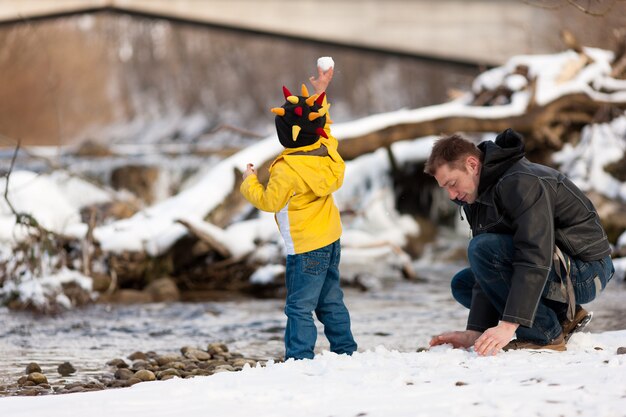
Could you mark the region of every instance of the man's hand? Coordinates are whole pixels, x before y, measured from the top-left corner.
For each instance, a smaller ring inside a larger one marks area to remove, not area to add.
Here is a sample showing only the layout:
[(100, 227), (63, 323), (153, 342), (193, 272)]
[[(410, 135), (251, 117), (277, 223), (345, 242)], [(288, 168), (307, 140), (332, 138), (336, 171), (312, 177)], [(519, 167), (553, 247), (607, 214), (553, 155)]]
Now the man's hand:
[(243, 180), (245, 180), (248, 176), (252, 175), (256, 175), (257, 173), (253, 165), (254, 164), (248, 163), (246, 169), (246, 170), (243, 174)]
[(313, 76), (308, 79), (313, 86), (316, 94), (320, 94), (326, 90), (331, 81), (333, 76), (334, 68), (332, 67), (325, 72), (318, 66), (318, 77), (316, 78)]
[(500, 321), (498, 326), (487, 329), (476, 341), (474, 345), (475, 351), (481, 356), (496, 355), (502, 347), (509, 343), (519, 325), (520, 324), (503, 321)]
[(481, 336), (481, 332), (470, 330), (463, 331), (459, 331), (447, 332), (439, 335), (433, 336), (430, 342), (430, 347), (445, 344), (452, 344), (454, 348), (468, 348), (474, 345), (475, 341)]

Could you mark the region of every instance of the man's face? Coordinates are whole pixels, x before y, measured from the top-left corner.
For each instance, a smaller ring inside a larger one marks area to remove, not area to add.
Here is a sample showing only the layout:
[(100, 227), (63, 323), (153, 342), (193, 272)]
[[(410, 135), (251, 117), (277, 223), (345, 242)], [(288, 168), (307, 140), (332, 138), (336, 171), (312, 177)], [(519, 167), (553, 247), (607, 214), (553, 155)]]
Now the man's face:
[(438, 183), (438, 185), (446, 190), (451, 200), (458, 200), (470, 204), (474, 203), (477, 197), (480, 171), (480, 163), (478, 159), (472, 156), (468, 156), (463, 163), (463, 169), (454, 168), (447, 164), (441, 165), (436, 171), (434, 176)]

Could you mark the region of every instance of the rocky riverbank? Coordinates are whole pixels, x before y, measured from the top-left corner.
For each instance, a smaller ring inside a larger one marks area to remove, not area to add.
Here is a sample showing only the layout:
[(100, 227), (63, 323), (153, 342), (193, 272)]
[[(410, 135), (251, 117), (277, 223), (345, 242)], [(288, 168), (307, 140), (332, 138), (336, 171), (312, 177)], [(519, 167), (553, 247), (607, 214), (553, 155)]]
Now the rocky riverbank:
[(227, 345), (220, 343), (211, 343), (204, 349), (186, 346), (180, 348), (180, 354), (158, 354), (152, 351), (144, 352), (137, 351), (129, 355), (126, 359), (120, 358), (115, 358), (107, 362), (100, 375), (96, 376), (90, 376), (82, 381), (69, 382), (64, 378), (77, 372), (75, 368), (70, 362), (65, 362), (59, 365), (57, 369), (58, 374), (61, 378), (56, 380), (57, 375), (45, 375), (37, 362), (30, 362), (25, 370), (25, 374), (14, 383), (0, 387), (0, 396), (32, 396), (54, 394), (61, 394), (102, 390), (107, 389), (129, 387), (138, 383), (159, 380), (167, 380), (173, 378), (191, 378), (197, 376), (206, 376), (221, 372), (233, 372), (242, 370), (246, 366), (263, 366), (268, 361), (243, 357), (242, 354), (230, 351)]

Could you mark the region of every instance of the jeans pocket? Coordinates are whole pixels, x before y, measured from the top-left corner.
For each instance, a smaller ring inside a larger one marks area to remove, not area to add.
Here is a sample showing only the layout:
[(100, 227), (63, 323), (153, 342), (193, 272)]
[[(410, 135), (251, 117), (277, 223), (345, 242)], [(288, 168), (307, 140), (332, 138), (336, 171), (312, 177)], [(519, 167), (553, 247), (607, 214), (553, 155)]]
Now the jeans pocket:
[(322, 250), (317, 250), (302, 254), (302, 272), (306, 274), (315, 275), (319, 275), (328, 270), (330, 262), (330, 252)]
[(611, 276), (611, 275), (604, 260), (600, 260), (578, 265), (580, 275), (576, 277), (574, 285), (577, 303), (582, 304), (587, 303), (595, 299), (605, 288)]
[(576, 304), (585, 304), (594, 300), (601, 289), (598, 284), (599, 282), (599, 277), (595, 276), (582, 282), (574, 284), (575, 292)]

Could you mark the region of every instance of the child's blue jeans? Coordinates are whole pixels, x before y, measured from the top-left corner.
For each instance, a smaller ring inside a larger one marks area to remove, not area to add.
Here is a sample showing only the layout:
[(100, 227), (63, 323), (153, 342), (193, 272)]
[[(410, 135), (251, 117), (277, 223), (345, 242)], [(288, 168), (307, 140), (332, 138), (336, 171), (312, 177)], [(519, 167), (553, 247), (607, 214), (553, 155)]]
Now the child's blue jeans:
[(349, 313), (343, 301), (343, 293), (340, 287), (339, 274), (340, 244), (338, 240), (332, 244), (310, 252), (287, 256), (286, 267), (286, 281), (287, 295), (285, 309), (287, 320), (285, 335), (285, 346), (286, 350), (285, 359), (313, 359), (317, 334), (317, 330), (312, 315), (313, 310), (324, 327), (324, 332), (330, 343), (331, 351), (340, 354), (352, 354), (357, 348), (351, 330)]
[[(473, 287), (476, 281), (501, 317), (504, 310), (510, 287), (510, 280), (513, 273), (512, 263), (514, 248), (512, 236), (499, 234), (486, 233), (477, 236), (472, 239), (468, 248), (468, 256), (471, 267), (459, 271), (453, 278), (451, 284), (453, 297), (466, 308), (470, 308)], [(546, 345), (561, 333), (560, 321), (564, 319), (567, 304), (555, 302), (547, 298), (551, 283), (561, 281), (552, 267), (535, 315), (533, 328), (519, 326), (516, 333), (518, 338)], [(585, 262), (564, 254), (571, 261), (571, 277), (577, 304), (584, 304), (593, 300), (603, 290), (614, 273), (614, 269), (610, 256), (597, 261)]]

